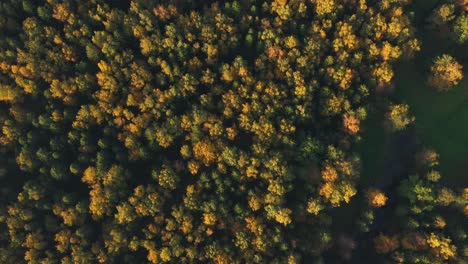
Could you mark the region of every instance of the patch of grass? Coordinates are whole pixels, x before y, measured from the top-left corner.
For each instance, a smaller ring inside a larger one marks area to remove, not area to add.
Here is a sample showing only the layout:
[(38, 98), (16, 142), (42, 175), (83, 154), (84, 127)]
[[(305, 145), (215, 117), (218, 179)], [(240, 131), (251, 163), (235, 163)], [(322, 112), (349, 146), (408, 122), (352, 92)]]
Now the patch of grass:
[[(404, 61), (397, 65), (395, 73), (395, 82), (396, 86), (395, 99), (410, 104), (410, 110), (416, 117), (415, 128), (417, 134), (425, 146), (432, 148), (440, 154), (440, 168), (445, 182), (451, 185), (466, 185), (468, 181), (465, 173), (468, 169), (468, 75), (466, 58), (462, 55), (466, 52), (463, 47), (457, 46), (450, 42), (447, 34), (440, 34), (439, 30), (427, 27), (427, 18), (438, 2), (434, 0), (415, 0), (410, 7), (415, 14), (415, 22), (418, 26), (418, 33), (422, 46), (422, 50), (415, 60)], [(434, 57), (445, 53), (453, 55), (465, 66), (465, 77), (462, 83), (447, 92), (437, 92), (426, 84), (430, 65)]]
[(397, 87), (395, 95), (401, 101), (408, 103), (412, 112), (416, 117), (415, 127), (418, 135), (426, 146), (433, 148), (440, 154), (440, 168), (447, 183), (452, 184), (462, 184), (459, 182), (468, 180), (464, 176), (463, 164), (468, 162), (468, 83), (466, 79), (456, 87), (447, 92), (438, 92), (427, 86), (426, 81), (428, 72), (424, 70), (425, 65), (419, 60), (415, 61), (403, 62), (397, 68), (395, 76), (395, 82)]
[[(438, 2), (435, 0), (414, 0), (409, 8), (415, 13), (414, 21), (417, 25), (419, 38), (422, 45), (422, 50), (415, 59), (403, 61), (396, 66), (395, 77), (396, 90), (393, 96), (396, 102), (401, 102), (409, 104), (411, 113), (416, 116), (415, 130), (424, 145), (437, 151), (440, 155), (440, 169), (443, 175), (444, 182), (450, 185), (465, 186), (468, 182), (466, 175), (468, 167), (468, 61), (463, 56), (463, 47), (453, 46), (446, 35), (440, 35), (438, 31), (427, 27), (426, 22), (427, 18)], [(370, 114), (363, 126), (362, 142), (359, 149), (362, 161), (362, 173), (361, 182), (362, 186), (370, 186), (374, 184), (385, 170), (384, 165), (392, 139), (391, 135), (385, 130), (382, 124), (384, 114), (381, 109)], [(430, 65), (434, 57), (446, 53), (453, 55), (464, 65), (465, 77), (459, 85), (447, 92), (438, 92), (427, 85), (427, 79)]]
[(383, 117), (384, 115), (383, 111), (376, 109), (370, 113), (363, 125), (362, 142), (359, 148), (362, 165), (361, 178), (361, 186), (370, 186), (377, 181), (378, 175), (382, 173), (386, 150), (386, 146), (388, 139), (388, 137), (383, 126)]

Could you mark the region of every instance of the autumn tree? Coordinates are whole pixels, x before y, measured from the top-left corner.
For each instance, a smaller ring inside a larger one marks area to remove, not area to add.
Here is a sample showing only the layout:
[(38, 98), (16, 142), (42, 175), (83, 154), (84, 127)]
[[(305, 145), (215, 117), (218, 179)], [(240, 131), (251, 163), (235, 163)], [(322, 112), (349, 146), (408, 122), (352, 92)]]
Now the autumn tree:
[(410, 114), (409, 107), (407, 104), (396, 104), (390, 106), (386, 117), (390, 128), (393, 131), (400, 131), (404, 129), (409, 125), (415, 121), (415, 117)]
[(370, 189), (366, 194), (366, 195), (368, 202), (369, 205), (375, 208), (378, 208), (384, 206), (387, 202), (388, 198), (386, 197), (384, 193), (376, 189)]
[(431, 67), (431, 74), (428, 81), (430, 85), (440, 91), (447, 91), (458, 84), (463, 77), (462, 66), (450, 55), (445, 54), (435, 58)]

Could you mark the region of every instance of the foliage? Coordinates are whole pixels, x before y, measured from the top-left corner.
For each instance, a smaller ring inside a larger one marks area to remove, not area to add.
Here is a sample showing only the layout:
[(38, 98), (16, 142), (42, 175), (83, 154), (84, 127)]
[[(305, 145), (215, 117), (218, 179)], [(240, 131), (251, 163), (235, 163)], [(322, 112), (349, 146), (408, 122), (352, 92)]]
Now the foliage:
[(411, 115), (410, 116), (409, 107), (407, 104), (398, 104), (396, 105), (391, 105), (388, 113), (387, 116), (391, 130), (396, 131), (400, 131), (406, 128), (407, 126), (415, 121), (415, 117)]
[(388, 199), (383, 192), (380, 191), (375, 189), (374, 189), (367, 191), (367, 198), (368, 202), (371, 207), (378, 208), (384, 206), (387, 202)]
[[(401, 58), (410, 56), (420, 48), (414, 36), (409, 14), (403, 6), (409, 1), (337, 1), (333, 0), (255, 1), (131, 1), (5, 0), (0, 5), (0, 169), (2, 187), (0, 198), (0, 262), (59, 263), (299, 263), (314, 259), (326, 259), (326, 254), (339, 240), (332, 229), (331, 213), (349, 203), (357, 196), (361, 162), (353, 147), (360, 141), (361, 127), (377, 87), (389, 85), (394, 75), (392, 66)], [(412, 176), (401, 185), (402, 197), (411, 202), (410, 212), (425, 212), (440, 204), (461, 204), (456, 193), (441, 188), (438, 199), (432, 185), (438, 175), (430, 175), (431, 183)], [(435, 231), (427, 244), (438, 258), (456, 259), (460, 246), (453, 246), (460, 241)], [(371, 204), (376, 207), (384, 206), (388, 199), (382, 192), (371, 194)], [(384, 246), (377, 251), (384, 253), (396, 250), (392, 240), (380, 239)], [(444, 218), (432, 220), (443, 227)]]
[[(464, 197), (465, 191), (457, 193), (439, 183), (440, 175), (436, 170), (436, 165), (425, 163), (424, 167), (416, 169), (427, 176), (414, 175), (402, 181), (399, 186), (399, 192), (397, 197), (389, 196), (390, 200), (395, 199), (400, 202), (393, 208), (388, 208), (386, 214), (392, 217), (376, 229), (382, 233), (374, 237), (373, 242), (376, 252), (386, 256), (386, 259), (399, 263), (463, 263), (467, 243), (466, 228), (466, 213), (464, 212), (467, 201)], [(425, 155), (416, 155), (417, 159)]]
[(451, 55), (444, 54), (443, 55), (436, 57), (431, 68), (431, 74), (429, 78), (429, 84), (435, 88), (440, 91), (446, 91), (457, 85), (463, 77), (462, 65), (457, 62)]
[(451, 38), (455, 43), (460, 44), (465, 43), (468, 39), (468, 10), (466, 1), (462, 0), (444, 0), (439, 2), (441, 3), (435, 7), (430, 18), (431, 24), (439, 30), (443, 29), (444, 27), (448, 27), (451, 34)]

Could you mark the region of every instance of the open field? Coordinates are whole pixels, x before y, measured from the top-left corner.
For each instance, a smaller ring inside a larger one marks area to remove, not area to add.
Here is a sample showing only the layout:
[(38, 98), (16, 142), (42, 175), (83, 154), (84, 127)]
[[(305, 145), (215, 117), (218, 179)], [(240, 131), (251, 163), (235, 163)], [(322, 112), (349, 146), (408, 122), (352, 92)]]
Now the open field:
[(395, 94), (398, 99), (409, 104), (412, 112), (416, 117), (416, 122), (415, 124), (416, 132), (425, 145), (436, 150), (440, 155), (440, 167), (445, 179), (450, 183), (461, 183), (465, 170), (468, 166), (468, 85), (466, 80), (450, 91), (446, 93), (437, 92), (426, 86), (426, 73), (420, 70), (422, 66), (412, 62), (405, 62), (397, 67), (396, 79), (397, 89)]
[[(395, 91), (392, 96), (396, 102), (406, 103), (410, 105), (410, 109), (416, 118), (415, 127), (415, 133), (424, 145), (437, 151), (440, 155), (440, 169), (446, 182), (452, 185), (465, 185), (468, 181), (466, 174), (468, 167), (468, 80), (467, 61), (466, 57), (468, 52), (462, 48), (456, 48), (440, 43), (450, 43), (444, 40), (445, 36), (441, 36), (436, 32), (424, 27), (424, 19), (434, 5), (434, 1), (414, 1), (413, 7), (416, 22), (421, 25), (418, 34), (423, 46), (421, 52), (417, 54), (416, 59), (409, 61), (404, 61), (398, 64), (395, 71)], [(363, 181), (375, 182), (375, 178), (385, 170), (383, 166), (388, 150), (390, 135), (383, 130), (382, 123), (383, 113), (376, 112), (370, 115), (369, 119), (365, 124), (361, 152), (363, 163)], [(434, 57), (443, 53), (447, 53), (455, 56), (465, 66), (465, 77), (461, 83), (448, 92), (438, 92), (428, 87), (426, 82), (431, 61)]]

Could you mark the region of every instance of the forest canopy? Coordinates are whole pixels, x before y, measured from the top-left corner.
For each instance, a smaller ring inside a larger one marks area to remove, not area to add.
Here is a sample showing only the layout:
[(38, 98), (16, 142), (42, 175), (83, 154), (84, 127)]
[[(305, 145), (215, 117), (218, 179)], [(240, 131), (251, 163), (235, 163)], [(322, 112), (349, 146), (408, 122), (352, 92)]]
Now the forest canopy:
[[(452, 190), (442, 184), (437, 169), (437, 154), (422, 149), (406, 178), (396, 184), (394, 193), (361, 186), (362, 165), (357, 147), (362, 141), (363, 126), (379, 92), (392, 86), (395, 62), (411, 58), (420, 50), (407, 0), (345, 0), (205, 1), (5, 0), (0, 3), (0, 238), (0, 263), (316, 263), (350, 260), (349, 251), (359, 251), (354, 256), (401, 263), (462, 263), (467, 251), (466, 217), (468, 213), (467, 190)], [(392, 104), (388, 116), (393, 131), (402, 131), (415, 120), (406, 104)], [(355, 221), (360, 228), (353, 228), (344, 235), (334, 228), (343, 220), (335, 217), (342, 207), (362, 211)], [(437, 61), (433, 80), (451, 84), (461, 79), (461, 72), (450, 80), (444, 79), (444, 64)], [(458, 43), (466, 40), (462, 27), (467, 16), (453, 20)], [(399, 220), (391, 223), (373, 214), (384, 211)]]

